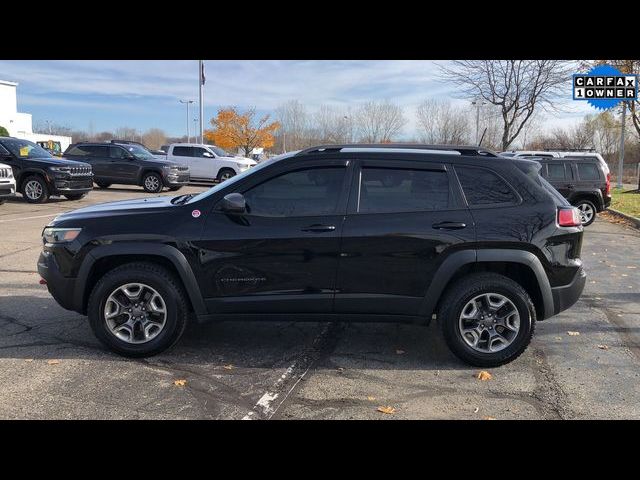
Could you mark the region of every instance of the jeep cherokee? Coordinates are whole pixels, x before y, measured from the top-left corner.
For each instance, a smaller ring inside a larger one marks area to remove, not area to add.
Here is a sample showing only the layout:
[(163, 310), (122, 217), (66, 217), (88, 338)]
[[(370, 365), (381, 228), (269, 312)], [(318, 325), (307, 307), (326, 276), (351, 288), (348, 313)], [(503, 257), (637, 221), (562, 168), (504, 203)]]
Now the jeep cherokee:
[(509, 159), (479, 148), (392, 144), (386, 145), (335, 145), (310, 148), (271, 159), (202, 193), (116, 202), (87, 207), (58, 216), (43, 229), (43, 248), (37, 268), (54, 298), (64, 307), (88, 315), (93, 332), (107, 347), (126, 356), (149, 356), (167, 349), (181, 337), (189, 318), (197, 321), (251, 319), (398, 321), (427, 323), (435, 317), (451, 350), (462, 360), (477, 366), (495, 366), (511, 361), (524, 351), (533, 335), (536, 320), (544, 320), (573, 305), (582, 293), (586, 278), (580, 258), (583, 231), (578, 212), (539, 175), (540, 164), (531, 160)]

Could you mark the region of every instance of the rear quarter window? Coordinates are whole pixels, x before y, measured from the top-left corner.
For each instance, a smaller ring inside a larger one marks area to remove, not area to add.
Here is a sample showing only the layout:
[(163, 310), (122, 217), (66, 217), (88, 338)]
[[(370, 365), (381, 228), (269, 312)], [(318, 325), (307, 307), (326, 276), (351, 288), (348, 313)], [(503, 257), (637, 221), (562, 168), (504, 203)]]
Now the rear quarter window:
[(511, 186), (496, 173), (486, 168), (466, 166), (455, 166), (455, 170), (459, 180), (465, 197), (469, 206), (510, 205), (519, 203), (519, 198)]
[(600, 178), (599, 172), (596, 164), (592, 163), (582, 163), (576, 162), (576, 164), (579, 180), (599, 180)]

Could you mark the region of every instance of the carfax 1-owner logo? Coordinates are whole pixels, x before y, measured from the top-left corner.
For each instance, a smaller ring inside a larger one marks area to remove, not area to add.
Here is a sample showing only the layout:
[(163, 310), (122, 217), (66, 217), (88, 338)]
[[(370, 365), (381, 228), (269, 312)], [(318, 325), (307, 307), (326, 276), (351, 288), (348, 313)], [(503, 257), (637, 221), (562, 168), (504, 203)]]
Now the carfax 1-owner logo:
[(602, 65), (595, 67), (585, 74), (573, 74), (573, 100), (585, 100), (598, 109), (608, 109), (614, 107), (623, 101), (630, 101), (638, 99), (638, 75), (634, 75), (624, 74), (614, 67), (610, 65)]

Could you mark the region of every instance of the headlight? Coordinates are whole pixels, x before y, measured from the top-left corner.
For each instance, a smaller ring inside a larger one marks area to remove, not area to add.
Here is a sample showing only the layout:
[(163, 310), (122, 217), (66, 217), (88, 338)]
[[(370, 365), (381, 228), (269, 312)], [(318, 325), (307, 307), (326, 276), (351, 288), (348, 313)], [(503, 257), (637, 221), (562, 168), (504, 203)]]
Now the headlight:
[(65, 166), (53, 166), (49, 169), (55, 172), (70, 173), (70, 168)]
[(73, 241), (78, 236), (81, 231), (81, 228), (64, 228), (46, 227), (43, 231), (42, 236), (45, 242), (53, 244), (66, 243)]
[(243, 164), (239, 163), (237, 165), (238, 169), (242, 172), (246, 170), (251, 166), (247, 164)]

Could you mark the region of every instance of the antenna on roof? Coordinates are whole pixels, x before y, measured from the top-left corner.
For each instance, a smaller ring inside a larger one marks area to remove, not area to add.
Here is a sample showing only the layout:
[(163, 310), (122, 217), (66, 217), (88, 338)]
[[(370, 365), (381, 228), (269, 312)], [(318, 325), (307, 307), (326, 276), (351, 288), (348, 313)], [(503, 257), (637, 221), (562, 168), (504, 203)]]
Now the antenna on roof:
[(478, 147), (482, 146), (481, 145), (487, 130), (487, 127), (485, 127), (485, 128), (478, 144)]

